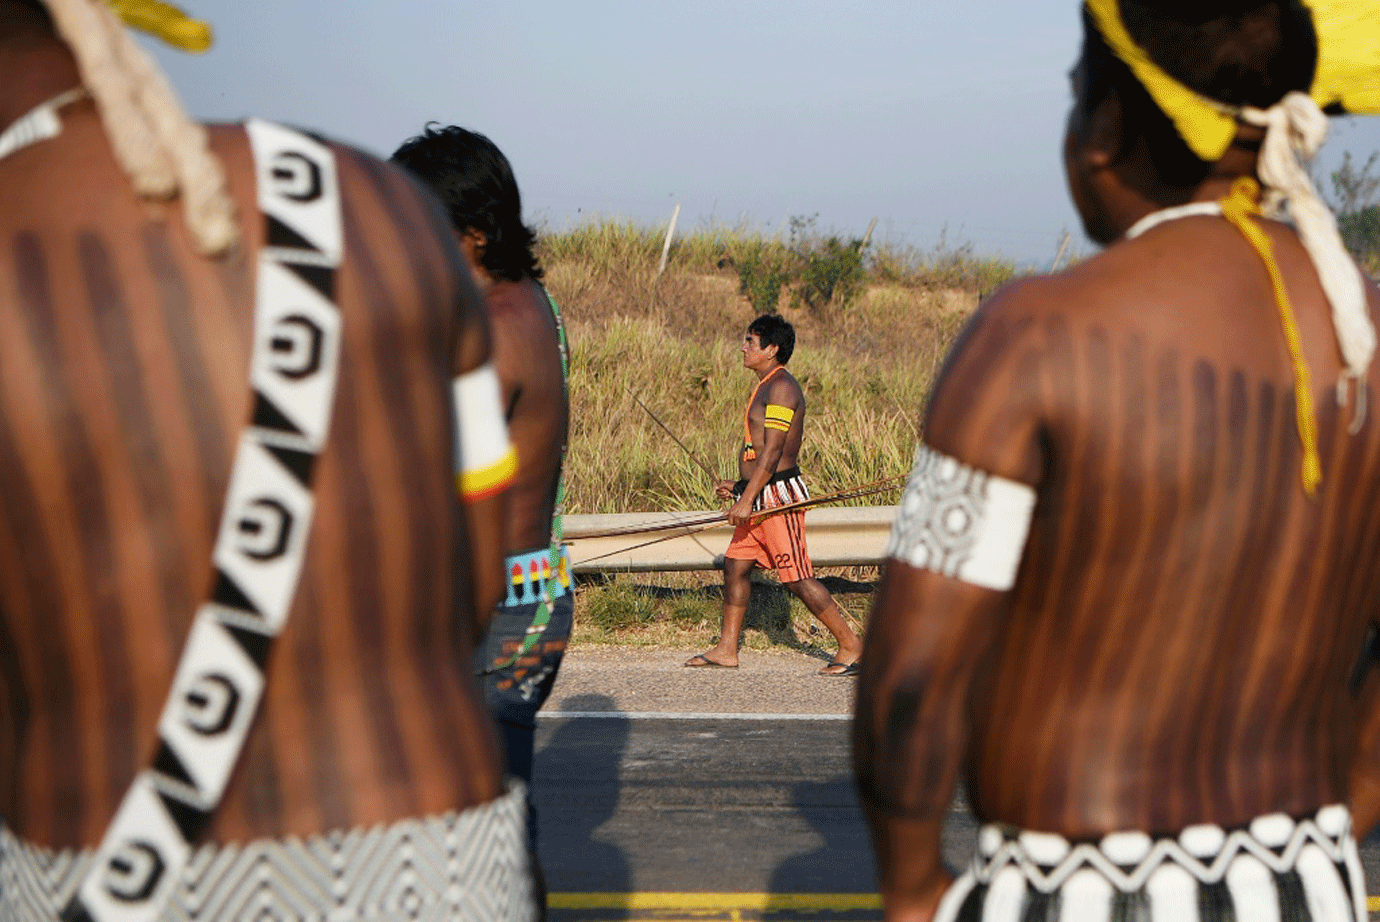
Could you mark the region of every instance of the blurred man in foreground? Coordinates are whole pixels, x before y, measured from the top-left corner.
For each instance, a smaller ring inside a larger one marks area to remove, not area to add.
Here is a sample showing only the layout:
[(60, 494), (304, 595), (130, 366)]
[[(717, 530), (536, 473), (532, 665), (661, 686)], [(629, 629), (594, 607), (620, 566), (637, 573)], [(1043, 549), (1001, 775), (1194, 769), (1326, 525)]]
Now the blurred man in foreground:
[[(1365, 672), (1367, 634), (1380, 581), (1380, 429), (1373, 405), (1376, 290), (1361, 279), (1301, 166), (1326, 126), (1318, 106), (1380, 102), (1337, 78), (1349, 72), (1334, 22), (1297, 2), (1088, 0), (1064, 153), (1070, 188), (1087, 230), (1107, 251), (1056, 277), (1017, 283), (982, 306), (956, 345), (930, 399), (922, 444), (888, 551), (891, 558), (869, 630), (855, 724), (855, 764), (877, 851), (888, 919), (1366, 919), (1366, 895), (1354, 839), (1376, 819), (1372, 807), (1350, 817), (1356, 777), (1374, 773), (1375, 677)], [(971, 867), (954, 883), (940, 865), (940, 827), (960, 776), (983, 826)], [(1352, 4), (1331, 15), (1369, 14), (1341, 31), (1358, 49), (1375, 46), (1371, 4)]]
[[(498, 390), (516, 452), (517, 468), (507, 499), (509, 511), (502, 538), (507, 591), (491, 618), (474, 660), (488, 707), (504, 738), (509, 773), (531, 785), (536, 714), (550, 693), (572, 628), (573, 598), (568, 553), (562, 542), (562, 469), (568, 429), (567, 349), (562, 319), (554, 301), (540, 283), (543, 273), (533, 252), (535, 236), (522, 222), (520, 192), (507, 159), (487, 137), (458, 127), (428, 128), (402, 145), (391, 159), (424, 181), (441, 200), (470, 269), (488, 307)], [(528, 843), (535, 862), (537, 826), (529, 794)], [(470, 499), (490, 488), (488, 483), (461, 484), (461, 492)]]
[[(469, 549), (499, 523), (463, 514), (454, 496), (452, 378), (491, 375), (483, 306), (432, 200), (402, 172), (350, 149), (263, 121), (204, 130), (186, 120), (159, 74), (102, 4), (84, 0), (0, 0), (0, 495), (0, 881), (0, 918), (21, 919), (279, 918), (384, 919), (531, 919), (520, 791), (506, 792), (494, 737), (472, 680), (453, 669), (476, 631)], [(502, 457), (508, 445), (497, 400), (473, 401), (459, 420), (460, 438)], [(121, 10), (145, 21), (168, 16), (168, 8), (127, 0)], [(195, 24), (177, 21), (170, 34), (196, 33)], [(485, 462), (467, 455), (462, 473)]]

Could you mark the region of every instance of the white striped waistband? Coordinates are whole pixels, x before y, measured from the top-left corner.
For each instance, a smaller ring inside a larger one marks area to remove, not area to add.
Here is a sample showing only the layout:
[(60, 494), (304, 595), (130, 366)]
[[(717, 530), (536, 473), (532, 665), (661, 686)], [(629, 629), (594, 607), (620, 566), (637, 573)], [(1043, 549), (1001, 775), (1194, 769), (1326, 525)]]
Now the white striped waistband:
[(1222, 918), (1279, 920), (1284, 907), (1304, 901), (1314, 922), (1355, 922), (1366, 919), (1366, 890), (1348, 808), (1336, 804), (1299, 819), (1281, 813), (1262, 816), (1239, 828), (1227, 829), (1211, 824), (1193, 825), (1172, 836), (1155, 837), (1139, 831), (1114, 832), (1096, 841), (1072, 842), (1060, 835), (991, 824), (981, 827), (973, 863), (945, 896), (935, 920), (981, 919), (985, 922), (1033, 919), (1117, 920), (1123, 917), (1189, 921)]
[[(810, 498), (808, 488), (798, 467), (793, 467), (777, 472), (768, 482), (753, 502), (753, 511), (760, 511), (804, 501)], [(735, 483), (733, 492), (736, 498), (741, 497), (747, 484), (747, 480), (741, 480)]]

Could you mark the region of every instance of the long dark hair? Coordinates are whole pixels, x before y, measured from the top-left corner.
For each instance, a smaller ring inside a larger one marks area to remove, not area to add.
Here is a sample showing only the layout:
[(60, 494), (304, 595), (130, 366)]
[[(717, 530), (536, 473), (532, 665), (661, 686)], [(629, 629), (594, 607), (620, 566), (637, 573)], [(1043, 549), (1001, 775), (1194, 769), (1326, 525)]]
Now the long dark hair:
[(474, 230), (485, 234), (486, 242), (481, 261), (490, 275), (512, 281), (544, 276), (533, 250), (536, 234), (522, 223), (520, 194), (510, 164), (500, 150), (484, 135), (455, 126), (432, 127), (438, 123), (427, 123), (422, 134), (405, 141), (390, 158), (428, 184), (444, 206), (456, 231)]

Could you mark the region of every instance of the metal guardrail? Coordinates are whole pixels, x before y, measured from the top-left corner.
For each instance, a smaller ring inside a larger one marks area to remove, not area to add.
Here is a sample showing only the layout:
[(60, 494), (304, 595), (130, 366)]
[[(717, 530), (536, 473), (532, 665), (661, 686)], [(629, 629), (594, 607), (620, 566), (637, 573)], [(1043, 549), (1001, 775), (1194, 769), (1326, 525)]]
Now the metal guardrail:
[[(713, 513), (706, 512), (569, 515), (564, 518), (564, 538), (569, 543), (572, 565), (575, 573), (705, 570), (721, 568), (723, 555), (731, 539), (734, 528), (726, 523), (698, 530), (669, 528), (663, 531), (605, 537), (590, 537), (618, 529), (693, 520)], [(814, 508), (806, 511), (807, 545), (812, 562), (817, 566), (856, 566), (880, 564), (898, 506)]]

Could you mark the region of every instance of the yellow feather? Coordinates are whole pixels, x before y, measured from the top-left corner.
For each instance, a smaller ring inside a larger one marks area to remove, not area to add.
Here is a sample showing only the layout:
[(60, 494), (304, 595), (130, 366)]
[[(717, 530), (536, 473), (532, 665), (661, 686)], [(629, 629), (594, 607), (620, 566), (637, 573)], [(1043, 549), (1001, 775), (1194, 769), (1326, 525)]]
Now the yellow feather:
[(212, 45), (212, 31), (207, 23), (193, 19), (176, 7), (158, 0), (105, 0), (126, 25), (152, 35), (180, 50), (197, 53), (206, 51)]
[(1304, 0), (1313, 16), (1319, 47), (1319, 61), (1311, 94), (1321, 108), (1338, 103), (1346, 112), (1380, 114), (1380, 4), (1370, 0)]

